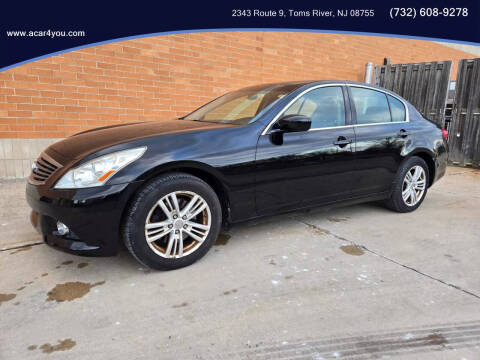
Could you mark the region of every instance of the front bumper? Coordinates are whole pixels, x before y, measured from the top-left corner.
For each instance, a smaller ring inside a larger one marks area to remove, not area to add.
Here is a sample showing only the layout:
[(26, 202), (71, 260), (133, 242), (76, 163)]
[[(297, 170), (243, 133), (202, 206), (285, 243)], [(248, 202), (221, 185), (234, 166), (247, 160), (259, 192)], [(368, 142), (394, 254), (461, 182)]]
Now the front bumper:
[[(43, 237), (45, 242), (55, 248), (79, 255), (100, 256), (112, 256), (117, 253), (120, 237), (120, 227), (123, 212), (130, 198), (141, 185), (141, 181), (127, 184), (113, 185), (108, 185), (92, 188), (72, 190), (52, 190), (45, 186), (39, 186), (28, 183), (26, 189), (26, 199), (32, 209), (31, 220), (32, 224)], [(68, 226), (70, 232), (62, 236), (57, 233), (57, 220)]]

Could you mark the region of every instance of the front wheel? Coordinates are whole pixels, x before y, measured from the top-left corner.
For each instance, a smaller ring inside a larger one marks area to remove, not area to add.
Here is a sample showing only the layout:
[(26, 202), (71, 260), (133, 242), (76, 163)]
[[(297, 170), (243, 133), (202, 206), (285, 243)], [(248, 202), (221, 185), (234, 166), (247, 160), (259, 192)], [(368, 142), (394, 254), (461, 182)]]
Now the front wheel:
[(391, 195), (386, 203), (389, 208), (398, 212), (410, 212), (416, 210), (421, 204), (426, 196), (429, 180), (429, 174), (428, 167), (424, 160), (421, 158), (414, 156), (405, 161), (398, 171), (393, 185)]
[(214, 190), (202, 180), (189, 174), (178, 173), (164, 175), (150, 182), (135, 196), (126, 212), (122, 232), (124, 241), (128, 249), (139, 262), (151, 268), (165, 270), (180, 268), (191, 264), (206, 254), (216, 240), (221, 228), (222, 214), (220, 202)]

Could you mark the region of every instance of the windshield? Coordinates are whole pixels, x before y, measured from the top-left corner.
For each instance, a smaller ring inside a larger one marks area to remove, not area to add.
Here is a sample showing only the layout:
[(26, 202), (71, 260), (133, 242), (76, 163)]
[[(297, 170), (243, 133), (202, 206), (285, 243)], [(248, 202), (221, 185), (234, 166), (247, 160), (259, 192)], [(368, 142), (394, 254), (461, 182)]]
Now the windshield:
[(245, 125), (254, 121), (277, 101), (303, 84), (300, 83), (259, 86), (251, 87), (228, 93), (214, 100), (184, 117), (184, 119), (188, 120)]

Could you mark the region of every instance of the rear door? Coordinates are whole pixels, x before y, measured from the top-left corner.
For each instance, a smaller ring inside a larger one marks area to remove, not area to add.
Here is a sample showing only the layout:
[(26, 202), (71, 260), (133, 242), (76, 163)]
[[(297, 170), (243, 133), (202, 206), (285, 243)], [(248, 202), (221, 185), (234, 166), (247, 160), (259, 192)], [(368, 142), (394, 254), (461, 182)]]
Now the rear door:
[(346, 90), (342, 85), (324, 86), (309, 89), (292, 101), (278, 116), (297, 114), (309, 117), (313, 121), (310, 131), (283, 133), (283, 143), (279, 144), (273, 141), (270, 132), (260, 135), (257, 147), (256, 164), (257, 174), (256, 197), (257, 210), (259, 214), (264, 214), (341, 200), (351, 197), (352, 180), (351, 172), (354, 168), (354, 156), (353, 152), (354, 132), (351, 123), (350, 108), (345, 100)]
[(351, 194), (356, 197), (382, 193), (390, 190), (394, 177), (403, 158), (402, 153), (410, 138), (410, 125), (408, 121), (408, 111), (405, 104), (401, 99), (381, 91), (365, 87), (348, 85), (348, 89), (351, 102), (355, 133), (355, 161), (354, 186)]

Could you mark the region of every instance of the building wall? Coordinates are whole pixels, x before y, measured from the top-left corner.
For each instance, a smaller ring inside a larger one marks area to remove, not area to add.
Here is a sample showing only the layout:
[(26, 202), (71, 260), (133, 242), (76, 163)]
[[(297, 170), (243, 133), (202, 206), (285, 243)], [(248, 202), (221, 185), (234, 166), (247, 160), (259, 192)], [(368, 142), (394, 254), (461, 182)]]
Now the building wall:
[[(385, 56), (393, 63), (400, 63), (471, 58), (471, 54), (429, 41), (350, 35), (285, 32), (225, 32), (221, 33), (199, 33), (161, 36), (118, 42), (75, 51), (33, 62), (0, 73), (0, 138), (17, 139), (6, 143), (18, 143), (21, 148), (25, 139), (61, 138), (90, 128), (127, 122), (159, 120), (181, 116), (202, 104), (230, 90), (257, 83), (311, 79), (343, 79), (363, 81), (366, 63), (382, 64)], [(0, 142), (0, 172), (12, 176), (11, 166), (1, 169), (8, 157), (5, 145)], [(454, 62), (453, 77), (456, 73), (456, 62)], [(20, 160), (32, 160), (31, 155)]]
[(445, 46), (450, 47), (454, 49), (466, 52), (471, 54), (475, 57), (479, 57), (480, 55), (480, 46), (469, 45), (454, 43), (443, 42), (439, 42), (437, 43), (442, 44)]
[(30, 138), (0, 138), (0, 179), (7, 179), (24, 178), (29, 176), (31, 171), (31, 166), (33, 162), (44, 149), (60, 139), (54, 138)]

